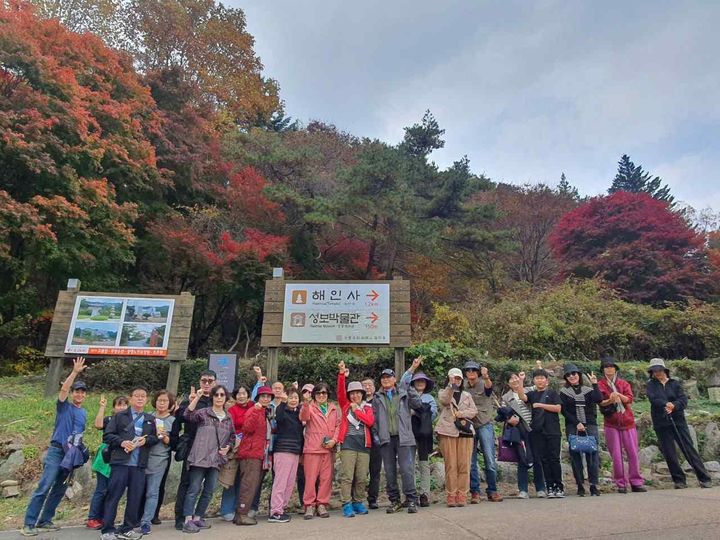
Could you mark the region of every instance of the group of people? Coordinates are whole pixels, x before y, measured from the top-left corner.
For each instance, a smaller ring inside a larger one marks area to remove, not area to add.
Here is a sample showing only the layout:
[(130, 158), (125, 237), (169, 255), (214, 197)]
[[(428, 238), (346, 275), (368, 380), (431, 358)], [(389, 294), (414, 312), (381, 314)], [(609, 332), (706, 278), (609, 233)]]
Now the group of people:
[[(216, 374), (208, 369), (201, 374), (198, 389), (192, 387), (188, 398), (177, 404), (172, 394), (164, 389), (152, 395), (153, 413), (145, 412), (149, 391), (140, 385), (112, 401), (112, 414), (107, 415), (104, 397), (94, 425), (103, 431), (103, 442), (92, 464), (98, 481), (90, 506), (87, 527), (101, 531), (102, 540), (137, 539), (150, 533), (158, 518), (172, 457), (183, 464), (175, 505), (175, 528), (188, 534), (211, 527), (205, 516), (218, 482), (222, 487), (221, 518), (239, 525), (256, 525), (263, 482), (269, 471), (272, 482), (268, 522), (289, 522), (288, 505), (297, 485), (304, 519), (327, 518), (338, 451), (340, 495), (343, 516), (350, 518), (378, 508), (381, 469), (385, 471), (388, 515), (403, 511), (413, 514), (430, 505), (430, 457), (436, 444), (444, 460), (446, 505), (455, 508), (482, 501), (478, 455), (483, 454), (486, 499), (494, 503), (504, 500), (497, 489), (497, 459), (517, 463), (519, 499), (529, 499), (529, 476), (532, 469), (536, 497), (561, 498), (565, 496), (560, 461), (563, 416), (577, 494), (584, 497), (586, 472), (591, 496), (599, 496), (598, 411), (603, 418), (605, 439), (613, 464), (613, 477), (618, 493), (645, 492), (638, 459), (638, 438), (632, 407), (634, 397), (631, 385), (619, 376), (619, 367), (611, 357), (601, 360), (599, 380), (593, 372), (585, 376), (572, 362), (564, 365), (564, 383), (558, 391), (549, 387), (550, 375), (539, 366), (528, 382), (524, 372), (511, 374), (499, 401), (487, 368), (473, 361), (449, 370), (446, 385), (433, 398), (434, 381), (420, 369), (424, 358), (418, 356), (398, 381), (392, 368), (381, 371), (379, 389), (372, 379), (348, 381), (350, 373), (343, 362), (339, 363), (334, 403), (329, 384), (269, 384), (259, 367), (255, 367), (257, 382), (251, 390), (241, 386), (232, 392), (217, 383)], [(86, 422), (85, 400), (88, 387), (76, 377), (85, 369), (84, 359), (77, 358), (58, 395), (56, 423), (40, 481), (28, 507), (22, 532), (26, 537), (57, 529), (52, 520), (65, 491), (68, 470), (61, 465), (73, 447), (80, 443)], [(647, 394), (651, 404), (653, 425), (676, 488), (688, 486), (675, 449), (677, 443), (704, 488), (713, 485), (692, 443), (684, 415), (688, 397), (660, 358), (650, 361)], [(127, 503), (121, 524), (116, 524), (117, 506), (125, 494)], [(501, 423), (501, 436), (496, 439), (495, 423)]]

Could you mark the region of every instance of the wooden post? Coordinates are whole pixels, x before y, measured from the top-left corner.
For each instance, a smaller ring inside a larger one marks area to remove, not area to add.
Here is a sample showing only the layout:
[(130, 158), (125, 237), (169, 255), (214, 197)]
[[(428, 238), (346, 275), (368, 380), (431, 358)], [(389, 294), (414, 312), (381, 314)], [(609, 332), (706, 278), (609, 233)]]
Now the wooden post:
[(397, 380), (399, 380), (405, 371), (405, 349), (401, 347), (397, 347), (394, 349), (395, 353), (395, 366), (394, 368)]
[(47, 375), (44, 395), (47, 399), (57, 395), (60, 389), (59, 387), (63, 364), (63, 358), (55, 357), (50, 359)]
[(179, 383), (181, 368), (181, 362), (177, 361), (170, 361), (169, 366), (166, 387), (167, 390), (177, 396), (178, 395)]
[(278, 375), (279, 352), (279, 348), (275, 347), (268, 347), (268, 353), (266, 367), (266, 374), (268, 385), (271, 385), (277, 379)]

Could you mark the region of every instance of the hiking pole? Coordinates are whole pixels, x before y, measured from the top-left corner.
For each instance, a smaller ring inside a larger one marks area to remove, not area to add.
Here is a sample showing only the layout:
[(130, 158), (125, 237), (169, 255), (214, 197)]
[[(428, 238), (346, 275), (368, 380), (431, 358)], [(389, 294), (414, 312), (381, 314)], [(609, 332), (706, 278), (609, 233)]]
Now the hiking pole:
[(686, 460), (690, 463), (690, 455), (685, 446), (685, 442), (681, 436), (676, 424), (671, 414), (666, 413), (674, 429), (677, 438), (677, 442)]

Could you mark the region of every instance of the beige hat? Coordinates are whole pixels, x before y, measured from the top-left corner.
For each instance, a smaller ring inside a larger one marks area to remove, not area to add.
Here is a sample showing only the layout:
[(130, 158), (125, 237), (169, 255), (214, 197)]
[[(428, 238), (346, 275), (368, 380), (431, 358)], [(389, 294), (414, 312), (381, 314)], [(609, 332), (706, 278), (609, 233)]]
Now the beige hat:
[(448, 376), (449, 378), (458, 377), (463, 378), (463, 374), (461, 370), (458, 368), (451, 368), (448, 372)]

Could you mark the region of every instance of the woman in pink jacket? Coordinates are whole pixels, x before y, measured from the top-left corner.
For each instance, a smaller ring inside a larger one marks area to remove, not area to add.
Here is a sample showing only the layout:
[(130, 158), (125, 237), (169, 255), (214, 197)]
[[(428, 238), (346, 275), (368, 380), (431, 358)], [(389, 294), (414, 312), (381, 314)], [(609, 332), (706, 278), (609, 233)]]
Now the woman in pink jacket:
[[(312, 519), (316, 506), (318, 516), (322, 518), (329, 517), (327, 507), (330, 501), (335, 457), (335, 447), (338, 441), (340, 425), (340, 413), (336, 405), (328, 401), (329, 389), (328, 384), (320, 383), (312, 390), (312, 399), (304, 396), (305, 402), (300, 411), (300, 420), (306, 423), (303, 456), (305, 479), (304, 502), (306, 509), (304, 519)], [(319, 478), (319, 485), (316, 491), (316, 484)]]

